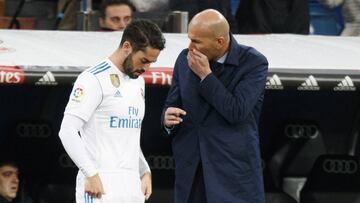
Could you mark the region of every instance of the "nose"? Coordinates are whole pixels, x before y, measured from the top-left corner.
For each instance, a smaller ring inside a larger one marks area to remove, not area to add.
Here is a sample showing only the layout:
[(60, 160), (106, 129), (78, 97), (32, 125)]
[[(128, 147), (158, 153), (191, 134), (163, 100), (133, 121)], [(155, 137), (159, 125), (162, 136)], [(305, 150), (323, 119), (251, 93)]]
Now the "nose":
[(118, 24), (118, 30), (121, 31), (125, 29), (126, 25), (125, 21), (122, 19), (121, 19)]
[(189, 51), (190, 50), (194, 48), (194, 46), (192, 42), (190, 42), (188, 46)]
[(144, 69), (147, 70), (150, 68), (150, 63), (148, 63), (144, 65)]
[(19, 179), (18, 175), (14, 174), (12, 177), (12, 182), (17, 183), (19, 183)]

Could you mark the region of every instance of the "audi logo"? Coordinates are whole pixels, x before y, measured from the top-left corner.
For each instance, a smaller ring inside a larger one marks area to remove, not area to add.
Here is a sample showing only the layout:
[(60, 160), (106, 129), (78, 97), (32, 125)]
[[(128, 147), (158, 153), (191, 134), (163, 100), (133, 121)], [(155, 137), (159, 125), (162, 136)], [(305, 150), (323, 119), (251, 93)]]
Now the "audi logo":
[(77, 167), (66, 153), (64, 153), (60, 155), (59, 160), (59, 165), (64, 168), (75, 168)]
[(319, 134), (319, 130), (317, 126), (309, 124), (310, 125), (304, 124), (289, 124), (285, 126), (285, 135), (290, 138), (297, 139), (303, 138), (306, 139), (313, 139), (317, 138)]
[(38, 123), (40, 124), (30, 123), (19, 123), (16, 127), (16, 132), (20, 137), (27, 138), (43, 138), (50, 137), (52, 133), (50, 126), (48, 124), (44, 124)]
[(175, 168), (175, 161), (173, 157), (171, 156), (155, 156), (151, 155), (147, 157), (147, 161), (151, 169), (157, 169), (170, 170), (174, 170)]
[(357, 172), (358, 168), (358, 163), (354, 160), (345, 160), (329, 159), (325, 159), (322, 166), (324, 171), (327, 173), (340, 174), (353, 174)]

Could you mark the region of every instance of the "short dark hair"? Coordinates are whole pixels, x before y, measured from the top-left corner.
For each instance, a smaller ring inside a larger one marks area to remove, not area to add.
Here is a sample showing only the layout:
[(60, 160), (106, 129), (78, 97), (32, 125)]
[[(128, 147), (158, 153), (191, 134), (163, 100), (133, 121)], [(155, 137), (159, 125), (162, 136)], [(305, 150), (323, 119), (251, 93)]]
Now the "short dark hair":
[(104, 0), (101, 2), (100, 9), (100, 16), (101, 18), (105, 18), (106, 14), (106, 11), (107, 7), (115, 5), (126, 5), (131, 9), (132, 13), (136, 12), (136, 8), (133, 3), (132, 3), (128, 0)]
[(17, 168), (19, 168), (19, 166), (17, 162), (15, 161), (0, 161), (0, 168), (4, 166), (11, 166)]
[(123, 33), (122, 38), (120, 45), (121, 47), (125, 41), (129, 41), (132, 47), (134, 52), (136, 52), (140, 50), (144, 51), (146, 47), (150, 46), (151, 47), (156, 49), (163, 50), (165, 47), (165, 39), (162, 33), (160, 28), (154, 23), (148, 20), (142, 19), (138, 19), (140, 20), (135, 20), (130, 23), (125, 29)]
[(9, 153), (9, 152), (8, 150), (5, 154), (3, 150), (0, 150), (1, 151), (0, 154), (1, 152), (0, 159), (0, 167), (7, 166), (12, 166), (18, 168), (19, 168), (19, 164), (15, 155), (10, 155), (13, 153)]
[(0, 146), (0, 167), (7, 165), (9, 165), (19, 168), (19, 156), (17, 155), (17, 151), (15, 146), (14, 144), (10, 142), (5, 142), (7, 143), (1, 143)]

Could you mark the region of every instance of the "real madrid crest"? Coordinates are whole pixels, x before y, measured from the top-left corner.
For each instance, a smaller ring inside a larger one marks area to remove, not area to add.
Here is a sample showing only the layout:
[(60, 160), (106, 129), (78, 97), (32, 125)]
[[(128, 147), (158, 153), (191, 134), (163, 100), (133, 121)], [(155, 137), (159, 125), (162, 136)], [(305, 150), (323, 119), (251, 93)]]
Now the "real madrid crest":
[(116, 74), (110, 74), (110, 79), (113, 86), (117, 88), (120, 86), (120, 80), (118, 75)]

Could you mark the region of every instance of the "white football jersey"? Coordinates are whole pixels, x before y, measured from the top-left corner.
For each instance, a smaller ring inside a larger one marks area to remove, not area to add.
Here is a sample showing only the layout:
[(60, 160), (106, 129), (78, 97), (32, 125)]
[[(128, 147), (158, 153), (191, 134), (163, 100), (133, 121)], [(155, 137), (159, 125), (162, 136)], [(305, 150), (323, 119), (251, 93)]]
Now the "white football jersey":
[(115, 67), (110, 60), (106, 60), (98, 65), (88, 69), (81, 73), (75, 83), (64, 114), (71, 114), (79, 117), (85, 121), (86, 123), (83, 129), (80, 133), (81, 138), (85, 143), (86, 149), (94, 165), (100, 171), (104, 171), (115, 172), (119, 170), (124, 170), (139, 171), (140, 136), (141, 126), (144, 115), (145, 108), (144, 81), (142, 77), (135, 79), (130, 78)]
[[(93, 202), (108, 203), (128, 202), (131, 203), (144, 202), (144, 196), (141, 191), (141, 184), (140, 177), (142, 168), (139, 173), (139, 161), (141, 167), (148, 166), (142, 155), (140, 148), (140, 138), (141, 126), (145, 110), (144, 79), (140, 77), (136, 79), (132, 79), (123, 73), (109, 60), (106, 60), (101, 63), (93, 67), (86, 70), (79, 75), (75, 83), (64, 114), (69, 114), (79, 117), (86, 122), (80, 132), (81, 140), (85, 148), (87, 155), (93, 166), (99, 173), (106, 194), (101, 199), (97, 199)], [(78, 172), (76, 191), (76, 198), (78, 203), (87, 202), (86, 194), (84, 192), (85, 175), (91, 172)]]

